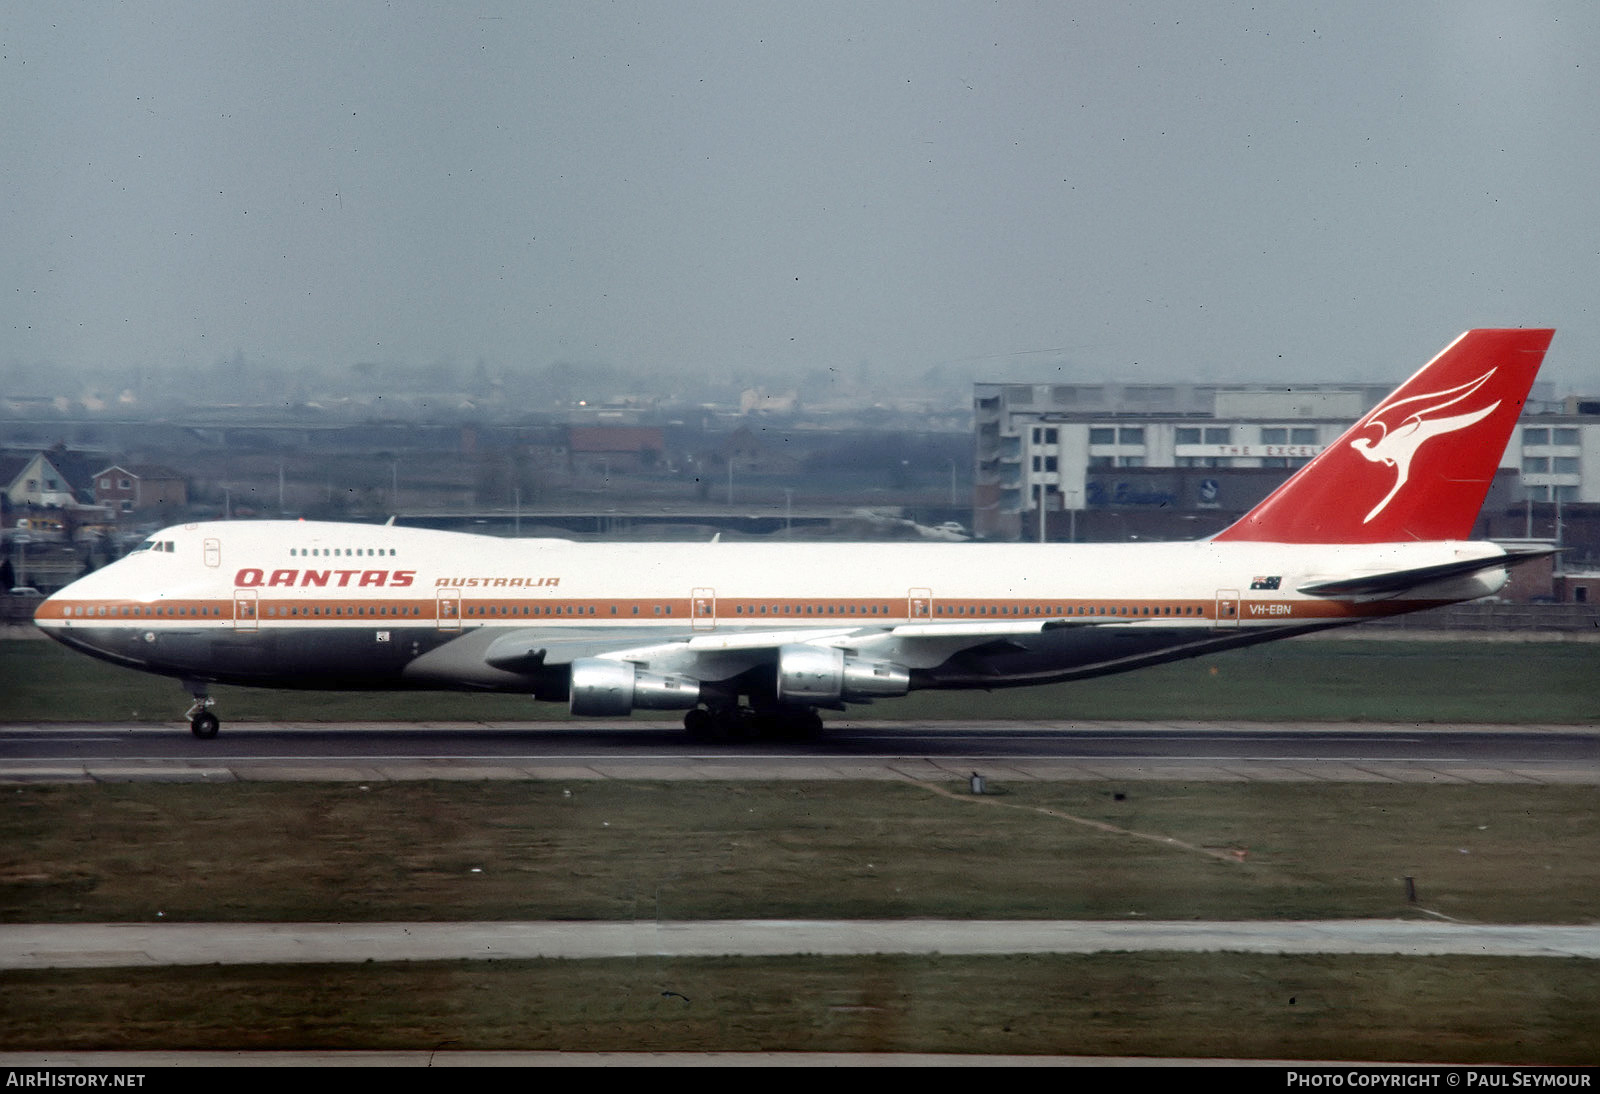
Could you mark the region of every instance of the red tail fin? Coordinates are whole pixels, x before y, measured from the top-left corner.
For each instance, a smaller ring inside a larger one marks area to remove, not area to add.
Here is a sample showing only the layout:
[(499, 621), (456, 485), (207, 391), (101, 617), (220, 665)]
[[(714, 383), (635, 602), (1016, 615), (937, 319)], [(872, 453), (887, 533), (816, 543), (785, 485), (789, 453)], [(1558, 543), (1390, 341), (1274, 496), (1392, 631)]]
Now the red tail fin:
[(1547, 329), (1482, 329), (1463, 334), (1323, 452), (1216, 539), (1300, 543), (1356, 543), (1463, 539), (1469, 536), (1507, 442), (1554, 332)]

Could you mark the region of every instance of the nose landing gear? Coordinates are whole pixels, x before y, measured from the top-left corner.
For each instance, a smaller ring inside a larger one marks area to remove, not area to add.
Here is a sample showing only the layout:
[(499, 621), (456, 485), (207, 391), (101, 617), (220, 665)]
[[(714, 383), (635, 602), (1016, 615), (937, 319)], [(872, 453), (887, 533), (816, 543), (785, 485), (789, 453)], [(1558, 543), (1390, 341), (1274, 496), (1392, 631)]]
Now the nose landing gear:
[(220, 720), (209, 709), (215, 704), (215, 700), (207, 694), (203, 684), (189, 685), (194, 701), (184, 715), (190, 720), (191, 731), (197, 738), (209, 740), (216, 737), (220, 729)]

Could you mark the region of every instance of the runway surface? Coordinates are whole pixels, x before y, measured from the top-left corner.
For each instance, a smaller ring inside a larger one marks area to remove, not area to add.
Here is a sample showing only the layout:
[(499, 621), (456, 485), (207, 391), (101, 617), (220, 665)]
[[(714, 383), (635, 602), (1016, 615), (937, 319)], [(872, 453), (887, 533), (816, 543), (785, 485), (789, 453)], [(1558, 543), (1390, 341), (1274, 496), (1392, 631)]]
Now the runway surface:
[(1600, 734), (1590, 727), (1328, 724), (982, 723), (977, 725), (838, 722), (814, 741), (693, 742), (674, 723), (486, 724), (266, 723), (228, 725), (217, 740), (198, 741), (180, 726), (93, 724), (0, 726), (0, 781), (504, 779), (967, 779), (974, 771), (993, 779), (1068, 781), (1134, 779), (1467, 783), (1600, 783)]
[(1082, 954), (1131, 951), (1600, 958), (1600, 926), (1492, 925), (1400, 920), (1295, 921), (1016, 921), (912, 919), (908, 920), (746, 920), (730, 921), (301, 923), (279, 924), (89, 924), (0, 926), (0, 969), (480, 959), (700, 958), (738, 956), (920, 954), (925, 955)]
[[(0, 725), (0, 782), (491, 779), (855, 779), (966, 781), (976, 771), (991, 781), (1161, 780), (1600, 785), (1600, 734), (1588, 727), (1282, 724), (990, 723), (975, 725), (837, 722), (817, 741), (694, 743), (673, 723), (227, 724), (216, 741), (196, 741), (182, 725)], [(0, 969), (556, 957), (921, 953), (976, 954), (1158, 951), (1418, 955), (1451, 954), (1600, 959), (1600, 927), (1460, 924), (1434, 921), (1198, 922), (778, 921), (680, 922), (0, 925)], [(693, 1055), (436, 1054), (420, 1052), (364, 1055), (362, 1064), (595, 1063), (615, 1065), (799, 1063), (793, 1056)], [(14, 1066), (151, 1063), (356, 1063), (356, 1053), (319, 1059), (287, 1054), (113, 1054), (9, 1053), (0, 1062)], [(941, 1057), (838, 1057), (819, 1054), (804, 1059), (811, 1064), (954, 1064)], [(954, 1063), (1069, 1063), (1067, 1059), (964, 1057)]]

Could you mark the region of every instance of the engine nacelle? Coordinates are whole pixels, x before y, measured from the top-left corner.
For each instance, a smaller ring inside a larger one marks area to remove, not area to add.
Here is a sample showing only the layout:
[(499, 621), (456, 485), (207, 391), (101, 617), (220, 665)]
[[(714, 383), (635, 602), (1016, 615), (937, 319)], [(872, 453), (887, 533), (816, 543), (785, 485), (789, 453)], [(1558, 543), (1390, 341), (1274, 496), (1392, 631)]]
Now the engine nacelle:
[(909, 670), (892, 662), (876, 662), (848, 657), (840, 649), (805, 645), (786, 645), (778, 650), (776, 693), (779, 701), (792, 704), (814, 704), (905, 695), (909, 689)]
[(691, 709), (700, 701), (700, 682), (692, 677), (674, 674), (658, 674), (641, 671), (630, 662), (593, 658), (576, 659), (571, 666), (569, 709), (574, 716), (622, 716), (636, 709)]

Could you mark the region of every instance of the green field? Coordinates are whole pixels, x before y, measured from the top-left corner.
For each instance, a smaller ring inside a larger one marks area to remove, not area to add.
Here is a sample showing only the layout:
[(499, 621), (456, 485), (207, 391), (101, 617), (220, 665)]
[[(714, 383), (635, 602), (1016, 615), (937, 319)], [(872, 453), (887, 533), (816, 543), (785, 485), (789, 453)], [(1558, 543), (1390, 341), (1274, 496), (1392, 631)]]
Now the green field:
[[(1600, 811), (1592, 787), (1215, 784), (1015, 784), (982, 799), (889, 783), (490, 782), (372, 784), (123, 784), (8, 787), (0, 821), (0, 907), (9, 921), (273, 921), (864, 916), (1242, 918), (1447, 916), (1468, 921), (1583, 923), (1600, 917)], [(1143, 953), (1070, 956), (517, 961), (33, 971), (0, 973), (0, 1049), (546, 1048), (598, 1051), (916, 1051), (1587, 1063), (1600, 1057), (1600, 981), (1590, 960)], [(1404, 876), (1417, 878), (1419, 904), (1406, 903)]]
[[(1594, 724), (1600, 721), (1600, 643), (1425, 642), (1321, 638), (1292, 640), (1122, 675), (1061, 685), (990, 692), (918, 692), (901, 699), (851, 707), (851, 716), (904, 720), (1272, 720)], [(0, 642), (0, 721), (120, 721), (180, 723), (189, 699), (177, 682), (105, 664), (40, 639)], [(486, 721), (565, 720), (565, 707), (519, 696), (452, 693), (329, 693), (218, 687), (213, 692), (223, 722), (273, 720)], [(647, 711), (641, 719), (672, 716)]]
[(919, 1052), (1593, 1065), (1600, 1056), (1600, 980), (1589, 961), (1548, 959), (1330, 957), (1139, 953), (1085, 956), (929, 957), (536, 961), (83, 970), (0, 974), (0, 1049), (531, 1049), (628, 1052)]
[[(457, 782), (25, 785), (8, 788), (0, 815), (0, 916), (10, 922), (99, 921), (621, 920), (842, 917), (1280, 919), (1438, 915), (1475, 922), (1585, 923), (1600, 920), (1600, 815), (1592, 787), (1237, 783), (1018, 783), (981, 798), (930, 785), (874, 782), (491, 781)], [(1404, 877), (1416, 878), (1419, 905), (1407, 904)]]
[[(907, 783), (522, 782), (24, 785), (0, 789), (0, 919), (11, 922), (773, 918), (805, 917), (1270, 918), (1437, 916), (1480, 922), (1592, 923), (1600, 919), (1600, 812), (1592, 787), (1273, 784), (995, 784), (980, 799)], [(571, 1050), (957, 1051), (1587, 1064), (1600, 1058), (1600, 980), (1591, 961), (1151, 954), (1082, 957), (633, 960), (83, 970), (0, 973), (0, 1048), (555, 1048)], [(1600, 645), (1299, 640), (1104, 680), (1011, 692), (919, 694), (852, 712), (902, 719), (1317, 720), (1592, 724), (1600, 714)], [(0, 720), (178, 722), (187, 700), (175, 682), (117, 669), (37, 640), (0, 643)], [(223, 719), (532, 720), (566, 713), (516, 696), (314, 693), (217, 688)], [(1406, 903), (1404, 877), (1416, 878), (1418, 904)]]

